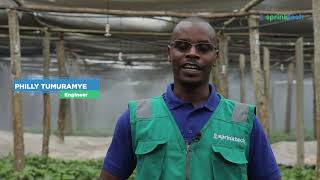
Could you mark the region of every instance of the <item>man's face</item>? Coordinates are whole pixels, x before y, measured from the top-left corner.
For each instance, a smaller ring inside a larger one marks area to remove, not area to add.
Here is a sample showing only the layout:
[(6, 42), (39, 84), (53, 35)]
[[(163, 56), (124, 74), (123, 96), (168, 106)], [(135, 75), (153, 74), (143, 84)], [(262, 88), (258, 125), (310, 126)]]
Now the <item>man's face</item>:
[(212, 29), (208, 28), (208, 24), (201, 22), (197, 23), (191, 22), (182, 22), (178, 26), (173, 33), (171, 42), (168, 48), (168, 58), (172, 65), (173, 73), (175, 82), (192, 85), (207, 84), (209, 81), (210, 72), (214, 63), (215, 63), (217, 58), (216, 47), (215, 35)]

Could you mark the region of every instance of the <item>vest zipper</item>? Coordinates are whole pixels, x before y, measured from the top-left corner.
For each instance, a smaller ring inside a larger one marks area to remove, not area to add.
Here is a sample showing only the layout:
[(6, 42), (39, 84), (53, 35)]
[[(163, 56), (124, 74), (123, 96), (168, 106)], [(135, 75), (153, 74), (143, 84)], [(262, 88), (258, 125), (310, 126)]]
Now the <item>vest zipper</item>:
[(190, 153), (190, 148), (191, 144), (188, 144), (187, 140), (186, 142), (186, 172), (185, 170), (186, 174), (186, 180), (189, 180), (190, 178), (190, 155), (189, 151)]
[(185, 170), (186, 174), (186, 180), (189, 180), (190, 178), (190, 157), (191, 159), (190, 155), (191, 147), (192, 143), (200, 141), (201, 135), (201, 133), (198, 134), (194, 137), (193, 138), (190, 144), (188, 144), (188, 141), (184, 141), (186, 142), (186, 172)]

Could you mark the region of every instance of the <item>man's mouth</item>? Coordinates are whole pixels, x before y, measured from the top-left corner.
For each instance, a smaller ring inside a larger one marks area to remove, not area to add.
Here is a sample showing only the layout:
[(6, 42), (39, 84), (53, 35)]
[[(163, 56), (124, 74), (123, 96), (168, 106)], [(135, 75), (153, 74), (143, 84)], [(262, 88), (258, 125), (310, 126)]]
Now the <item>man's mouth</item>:
[(186, 70), (192, 72), (196, 72), (201, 70), (200, 66), (194, 63), (185, 63), (182, 67), (183, 70)]

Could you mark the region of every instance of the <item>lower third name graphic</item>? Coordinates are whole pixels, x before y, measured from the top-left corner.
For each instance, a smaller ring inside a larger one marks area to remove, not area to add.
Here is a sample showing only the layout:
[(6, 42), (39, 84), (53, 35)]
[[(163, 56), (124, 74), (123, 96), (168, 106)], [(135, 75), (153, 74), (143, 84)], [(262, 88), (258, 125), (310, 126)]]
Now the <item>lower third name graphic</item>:
[(19, 83), (15, 84), (14, 85), (15, 90), (36, 90), (40, 89), (47, 90), (66, 90), (70, 89), (74, 90), (77, 89), (82, 90), (86, 90), (87, 88), (87, 84), (17, 84)]

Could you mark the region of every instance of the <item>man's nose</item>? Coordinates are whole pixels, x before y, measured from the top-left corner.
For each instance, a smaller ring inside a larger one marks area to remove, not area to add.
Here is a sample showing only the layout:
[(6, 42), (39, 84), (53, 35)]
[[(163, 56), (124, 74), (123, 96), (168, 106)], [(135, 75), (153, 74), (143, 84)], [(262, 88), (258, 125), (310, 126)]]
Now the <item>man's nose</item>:
[(187, 51), (186, 57), (199, 58), (199, 55), (197, 51), (195, 46), (193, 44), (188, 52)]

